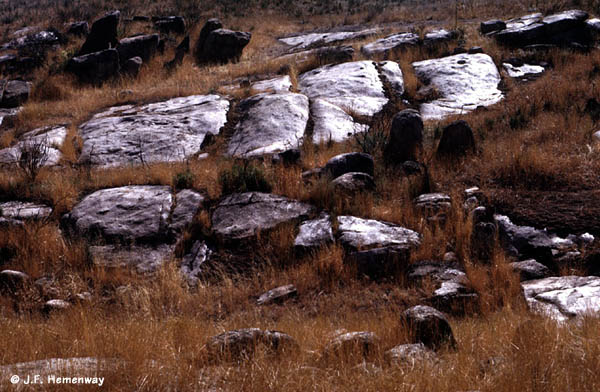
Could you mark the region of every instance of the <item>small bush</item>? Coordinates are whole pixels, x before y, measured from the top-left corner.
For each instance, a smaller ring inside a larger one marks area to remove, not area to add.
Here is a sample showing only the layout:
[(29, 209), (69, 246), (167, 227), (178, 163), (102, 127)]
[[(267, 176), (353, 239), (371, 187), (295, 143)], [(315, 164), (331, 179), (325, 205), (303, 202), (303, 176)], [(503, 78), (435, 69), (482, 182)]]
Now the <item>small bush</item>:
[(266, 192), (270, 192), (272, 188), (271, 184), (266, 179), (262, 170), (254, 166), (247, 161), (242, 164), (235, 163), (230, 169), (221, 171), (219, 175), (219, 182), (223, 194), (229, 194), (239, 192), (248, 192), (253, 191)]
[(178, 189), (183, 189), (192, 188), (195, 178), (194, 174), (188, 169), (184, 170), (186, 171), (176, 173), (173, 178), (173, 186)]

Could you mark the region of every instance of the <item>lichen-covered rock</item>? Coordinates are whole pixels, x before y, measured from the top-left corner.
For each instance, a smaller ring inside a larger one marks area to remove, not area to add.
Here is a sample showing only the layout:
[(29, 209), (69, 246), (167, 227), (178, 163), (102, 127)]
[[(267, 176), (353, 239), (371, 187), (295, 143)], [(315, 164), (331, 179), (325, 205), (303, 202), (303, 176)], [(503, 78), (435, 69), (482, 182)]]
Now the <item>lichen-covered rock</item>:
[(399, 345), (385, 352), (384, 357), (387, 363), (391, 365), (402, 366), (410, 366), (412, 367), (420, 363), (428, 361), (434, 361), (437, 357), (436, 353), (421, 343), (415, 344), (405, 344)]
[(402, 319), (409, 329), (414, 335), (414, 342), (423, 344), (431, 349), (436, 350), (446, 345), (450, 347), (456, 347), (456, 342), (450, 325), (445, 315), (439, 311), (431, 307), (422, 305), (418, 305), (408, 309), (402, 313)]
[(295, 248), (302, 251), (319, 247), (328, 243), (332, 243), (334, 239), (333, 236), (332, 227), (329, 215), (325, 214), (317, 219), (305, 221), (300, 225), (299, 232), (295, 239), (294, 244)]
[(503, 94), (498, 88), (501, 78), (494, 62), (490, 56), (485, 54), (459, 54), (442, 58), (422, 61), (413, 63), (416, 75), (420, 80), (436, 89), (441, 97), (430, 102), (422, 104), (420, 110), (423, 119), (440, 119), (449, 115), (465, 113), (475, 109), (480, 106), (488, 106), (499, 102), (503, 98)]
[(289, 46), (293, 47), (293, 50), (303, 50), (312, 47), (328, 45), (354, 39), (362, 39), (377, 33), (378, 29), (366, 29), (358, 31), (343, 31), (319, 33), (314, 33), (302, 34), (278, 39), (280, 41)]
[(420, 245), (420, 235), (413, 231), (394, 224), (375, 220), (365, 219), (349, 216), (338, 216), (338, 225), (339, 239), (343, 245), (353, 249), (378, 248), (392, 246), (404, 246), (412, 247)]
[(96, 115), (78, 128), (83, 142), (83, 146), (80, 161), (106, 167), (125, 165), (138, 165), (159, 162), (181, 161), (199, 152), (207, 134), (218, 134), (226, 122), (230, 102), (216, 95), (199, 95), (177, 98), (136, 107), (132, 106), (113, 107)]
[(246, 99), (239, 104), (238, 109), (243, 113), (243, 117), (236, 126), (235, 131), (230, 140), (227, 151), (228, 155), (239, 157), (248, 157), (281, 152), (298, 146), (304, 135), (309, 116), (309, 103), (306, 96), (294, 93), (279, 93), (277, 94), (259, 94)]
[(171, 228), (177, 231), (181, 231), (191, 224), (195, 215), (202, 206), (204, 199), (202, 195), (192, 190), (186, 189), (176, 193), (176, 204), (171, 217)]
[(314, 213), (314, 208), (307, 204), (276, 195), (256, 192), (236, 194), (229, 195), (219, 203), (212, 215), (212, 228), (215, 233), (224, 239), (237, 240), (252, 237), (260, 231), (272, 229), (282, 223), (304, 220)]
[(518, 273), (521, 281), (540, 279), (547, 278), (550, 274), (550, 270), (544, 265), (532, 259), (522, 261), (510, 263), (510, 266), (514, 272)]
[(359, 362), (365, 359), (373, 358), (380, 350), (380, 338), (373, 332), (362, 331), (360, 332), (352, 332), (340, 334), (327, 343), (322, 352), (322, 358), (325, 360), (337, 359), (343, 361)]
[(391, 52), (404, 49), (408, 47), (412, 47), (416, 46), (420, 43), (420, 39), (417, 34), (409, 32), (404, 32), (398, 33), (377, 40), (371, 43), (362, 46), (361, 50), (366, 56), (381, 55), (387, 55)]
[(266, 330), (261, 330), (257, 328), (247, 328), (245, 329), (233, 330), (211, 337), (206, 345), (206, 351), (210, 360), (214, 362), (240, 362), (252, 358), (258, 348), (263, 348), (269, 354), (292, 354), (298, 351), (299, 347), (295, 340), (290, 336), (282, 332)]

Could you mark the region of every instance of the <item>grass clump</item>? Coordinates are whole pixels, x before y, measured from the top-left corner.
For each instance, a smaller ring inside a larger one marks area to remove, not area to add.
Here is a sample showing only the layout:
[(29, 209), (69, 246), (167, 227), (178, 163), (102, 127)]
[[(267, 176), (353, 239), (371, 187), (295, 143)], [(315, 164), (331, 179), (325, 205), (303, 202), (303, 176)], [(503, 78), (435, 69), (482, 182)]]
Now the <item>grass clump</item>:
[(249, 162), (245, 162), (243, 163), (236, 163), (229, 169), (222, 170), (219, 175), (219, 183), (222, 190), (222, 194), (226, 195), (239, 192), (239, 193), (255, 191), (268, 193), (271, 192), (272, 188), (271, 184), (267, 180), (263, 171)]

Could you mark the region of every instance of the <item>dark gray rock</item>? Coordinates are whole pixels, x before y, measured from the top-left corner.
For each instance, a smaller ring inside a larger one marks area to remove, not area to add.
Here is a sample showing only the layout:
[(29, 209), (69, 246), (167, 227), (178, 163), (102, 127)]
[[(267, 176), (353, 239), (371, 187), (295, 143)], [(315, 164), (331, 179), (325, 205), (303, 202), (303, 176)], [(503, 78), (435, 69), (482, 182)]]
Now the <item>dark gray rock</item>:
[(289, 166), (297, 164), (301, 158), (301, 152), (299, 148), (292, 148), (282, 152), (274, 154), (272, 158), (272, 162), (276, 164), (280, 163), (284, 165)]
[(215, 234), (226, 240), (238, 240), (252, 237), (260, 231), (272, 229), (282, 223), (304, 220), (315, 212), (313, 206), (280, 196), (256, 192), (250, 192), (239, 194), (232, 194), (221, 201), (213, 212), (212, 219), (212, 228)]
[(137, 56), (128, 59), (123, 62), (121, 69), (121, 73), (135, 78), (139, 73), (143, 64), (143, 59)]
[(456, 348), (456, 342), (450, 325), (445, 315), (439, 311), (431, 307), (422, 305), (418, 305), (410, 308), (402, 313), (402, 318), (408, 328), (414, 335), (414, 343), (421, 343), (430, 349), (437, 350), (446, 345), (452, 348)]
[(67, 34), (71, 35), (80, 36), (84, 36), (88, 34), (89, 32), (89, 25), (87, 21), (77, 21), (79, 22), (74, 22), (69, 25), (67, 29)]
[(340, 334), (327, 343), (322, 352), (321, 359), (330, 361), (336, 359), (345, 362), (358, 362), (375, 357), (381, 351), (379, 337), (373, 332), (362, 331), (360, 332), (352, 332)]
[(444, 29), (434, 31), (424, 34), (423, 45), (431, 47), (438, 45), (449, 42), (458, 38), (458, 33), (455, 31), (448, 31)]
[(80, 82), (98, 84), (106, 81), (118, 75), (120, 69), (119, 54), (116, 49), (108, 49), (72, 58), (68, 63), (66, 68), (67, 72), (73, 73), (77, 77)]
[(418, 196), (414, 201), (415, 206), (419, 209), (424, 212), (431, 212), (448, 211), (451, 207), (451, 199), (449, 195), (442, 193), (426, 193)]
[(384, 357), (386, 361), (389, 365), (400, 366), (408, 366), (412, 367), (423, 362), (435, 361), (437, 357), (436, 353), (421, 343), (415, 344), (405, 344), (399, 345), (385, 352)]
[(192, 190), (186, 189), (176, 193), (176, 206), (173, 211), (171, 218), (171, 228), (176, 231), (184, 231), (192, 222), (199, 209), (203, 206), (204, 198), (202, 195)]
[(163, 242), (168, 233), (168, 219), (172, 204), (171, 187), (163, 186), (124, 186), (124, 187), (99, 190), (87, 196), (74, 207), (72, 211), (63, 217), (65, 223), (76, 229), (79, 233), (92, 234), (98, 234), (107, 239), (130, 241), (156, 241)]
[(214, 336), (207, 341), (205, 348), (210, 360), (214, 362), (240, 362), (252, 358), (259, 346), (268, 352), (267, 353), (280, 355), (289, 354), (293, 354), (299, 350), (299, 346), (291, 336), (281, 332), (266, 330), (261, 330), (257, 328), (248, 328), (230, 331)]
[(208, 20), (203, 27), (200, 32), (199, 37), (196, 43), (195, 55), (198, 62), (202, 63), (208, 61), (204, 56), (204, 49), (206, 41), (210, 33), (215, 30), (220, 29), (223, 27), (221, 22), (218, 19), (214, 18)]
[(181, 34), (185, 33), (186, 26), (185, 19), (181, 16), (169, 16), (165, 17), (161, 17), (154, 20), (155, 27), (163, 33), (167, 34), (172, 33)]
[(112, 11), (97, 20), (93, 23), (89, 34), (77, 56), (81, 56), (111, 48), (113, 48), (118, 44), (117, 35), (117, 30), (120, 18), (120, 11)]
[(219, 63), (238, 62), (242, 54), (243, 50), (251, 40), (251, 33), (247, 32), (237, 32), (226, 29), (220, 28), (209, 33), (198, 57), (202, 59), (202, 62), (211, 63)]
[(297, 296), (297, 290), (295, 286), (290, 284), (290, 285), (281, 286), (270, 290), (264, 293), (258, 298), (257, 303), (259, 305), (265, 305), (273, 303), (278, 303), (280, 304), (289, 299)]
[(325, 214), (317, 219), (305, 221), (300, 225), (299, 232), (295, 239), (294, 244), (295, 248), (301, 251), (305, 251), (323, 246), (328, 243), (332, 243), (334, 239), (332, 230), (331, 219), (329, 215)]
[(514, 262), (510, 263), (510, 266), (514, 272), (518, 273), (521, 281), (540, 279), (547, 278), (550, 274), (550, 270), (544, 265), (538, 262), (533, 259), (523, 261), (519, 262)]
[(15, 108), (23, 104), (28, 100), (31, 89), (31, 84), (32, 83), (18, 80), (11, 80), (7, 82), (5, 81), (0, 81), (0, 87), (2, 88), (1, 95), (0, 108)]
[(4, 270), (0, 272), (0, 293), (8, 293), (13, 294), (17, 291), (25, 288), (30, 281), (30, 276), (20, 271), (10, 270)]
[(405, 109), (394, 116), (391, 127), (389, 140), (384, 151), (385, 157), (388, 162), (398, 163), (402, 163), (406, 161), (418, 161), (419, 155), (423, 147), (423, 122), (418, 111), (411, 109)]
[(494, 20), (490, 20), (483, 22), (481, 22), (480, 26), (480, 30), (482, 34), (488, 34), (503, 30), (506, 28), (506, 24), (504, 21), (496, 19), (492, 19)]
[(484, 53), (484, 51), (482, 47), (478, 46), (474, 46), (474, 47), (469, 48), (467, 52), (469, 54), (480, 54)]
[(341, 193), (352, 195), (359, 192), (370, 191), (375, 190), (376, 186), (373, 177), (365, 173), (359, 172), (348, 172), (334, 179), (331, 183), (335, 190)]
[(452, 123), (445, 127), (442, 132), (442, 136), (437, 149), (437, 157), (443, 157), (454, 158), (462, 156), (470, 152), (475, 152), (475, 141), (472, 130), (466, 121), (460, 120)]
[(142, 35), (121, 39), (117, 48), (119, 55), (120, 62), (123, 63), (127, 60), (134, 57), (140, 57), (144, 62), (148, 62), (156, 53), (159, 41), (159, 34), (153, 34), (151, 35)]
[(371, 155), (363, 153), (354, 152), (352, 153), (346, 153), (335, 156), (328, 161), (324, 167), (324, 172), (334, 179), (344, 174), (352, 172), (359, 172), (374, 176), (374, 161)]
[(184, 257), (181, 264), (180, 269), (181, 274), (190, 286), (196, 286), (201, 275), (212, 253), (212, 252), (205, 242), (199, 240), (195, 242), (190, 250)]
[(498, 226), (500, 239), (506, 251), (510, 251), (511, 248), (515, 250), (520, 258), (524, 259), (528, 259), (532, 258), (547, 266), (553, 267), (554, 263), (552, 259), (553, 242), (551, 238), (545, 231), (539, 230), (529, 226), (522, 226), (514, 225), (507, 216), (495, 215), (495, 219)]

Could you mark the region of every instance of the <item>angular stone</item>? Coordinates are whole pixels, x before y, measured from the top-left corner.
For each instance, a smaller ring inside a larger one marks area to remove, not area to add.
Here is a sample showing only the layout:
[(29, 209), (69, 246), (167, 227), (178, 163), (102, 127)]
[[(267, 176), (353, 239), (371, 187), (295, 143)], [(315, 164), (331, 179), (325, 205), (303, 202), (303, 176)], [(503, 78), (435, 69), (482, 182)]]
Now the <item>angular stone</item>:
[(135, 57), (140, 57), (143, 62), (148, 62), (155, 54), (157, 50), (159, 39), (159, 34), (152, 34), (150, 35), (142, 35), (121, 39), (117, 48), (119, 55), (119, 59), (122, 64), (129, 59)]
[(530, 280), (541, 279), (548, 277), (550, 274), (550, 270), (544, 265), (538, 262), (533, 259), (523, 261), (519, 262), (514, 262), (510, 263), (510, 266), (514, 272), (518, 273), (522, 282)]
[(393, 51), (405, 49), (405, 48), (417, 46), (420, 42), (420, 38), (417, 34), (409, 32), (402, 32), (385, 37), (363, 46), (361, 50), (366, 56), (370, 56), (382, 54), (386, 55)]
[(212, 18), (207, 21), (202, 28), (200, 32), (199, 37), (196, 43), (195, 55), (198, 61), (201, 62), (207, 61), (204, 57), (204, 53), (203, 52), (205, 44), (209, 34), (213, 31), (219, 29), (223, 27), (221, 22), (217, 18)]
[(564, 276), (560, 277), (553, 277), (537, 280), (528, 281), (521, 283), (524, 294), (530, 309), (535, 312), (559, 321), (565, 321), (575, 317), (590, 316), (596, 316), (600, 310), (600, 277), (592, 276), (585, 277), (575, 276)]
[(414, 201), (416, 207), (422, 210), (430, 210), (435, 211), (446, 210), (451, 208), (451, 198), (447, 194), (441, 193), (429, 193), (427, 194), (423, 194), (417, 197)]
[(289, 46), (293, 47), (294, 50), (302, 50), (311, 47), (323, 46), (350, 40), (367, 38), (377, 33), (378, 29), (366, 29), (358, 31), (344, 31), (320, 33), (311, 33), (282, 38), (278, 40)]
[(470, 152), (475, 152), (475, 141), (472, 129), (466, 121), (462, 120), (458, 120), (446, 126), (442, 131), (442, 135), (436, 153), (438, 157), (455, 158), (460, 157)]
[(236, 194), (229, 195), (219, 203), (212, 216), (212, 228), (215, 234), (226, 239), (237, 240), (252, 237), (260, 231), (272, 229), (281, 224), (305, 219), (314, 213), (314, 208), (307, 204), (276, 195), (256, 192)]
[(419, 112), (413, 109), (405, 109), (395, 115), (392, 122), (389, 140), (384, 151), (385, 157), (388, 162), (399, 163), (403, 163), (406, 161), (414, 161), (418, 159), (419, 152), (422, 150), (423, 134), (424, 126)]
[(491, 20), (490, 20), (483, 22), (481, 22), (480, 26), (480, 30), (482, 34), (488, 34), (496, 32), (504, 29), (507, 27), (505, 22), (501, 20), (495, 19)]
[(63, 311), (71, 307), (70, 303), (64, 300), (58, 299), (54, 299), (52, 300), (46, 301), (43, 306), (42, 311), (47, 314), (60, 311)]
[(538, 230), (529, 226), (522, 226), (514, 225), (507, 216), (495, 215), (494, 217), (499, 229), (500, 238), (502, 243), (506, 250), (514, 249), (521, 258), (532, 258), (545, 265), (553, 265), (552, 256), (553, 242), (549, 235), (544, 231)]
[(338, 155), (331, 158), (326, 164), (322, 170), (333, 179), (334, 179), (347, 173), (354, 172), (359, 172), (374, 176), (374, 160), (372, 156), (365, 153), (353, 152)]
[(167, 186), (124, 186), (124, 187), (104, 189), (95, 192), (87, 196), (74, 207), (72, 211), (64, 216), (65, 223), (69, 224), (82, 234), (98, 234), (108, 239), (127, 241), (164, 241), (168, 231), (168, 220), (172, 204), (171, 188)]
[(293, 93), (282, 93), (278, 94), (259, 94), (244, 100), (240, 103), (239, 108), (245, 114), (236, 126), (234, 135), (230, 139), (227, 152), (229, 156), (248, 157), (269, 154), (285, 151), (299, 145), (304, 135), (309, 116), (309, 102), (305, 95)]
[(181, 16), (169, 16), (165, 17), (161, 17), (154, 20), (155, 27), (159, 29), (162, 32), (167, 34), (171, 33), (182, 34), (185, 32), (186, 27), (185, 23), (185, 19)]
[(0, 293), (5, 292), (13, 293), (23, 288), (27, 285), (30, 280), (30, 276), (20, 271), (10, 270), (4, 270), (0, 272)]
[(143, 62), (141, 58), (137, 56), (135, 57), (129, 58), (128, 60), (124, 61), (124, 62), (121, 69), (121, 74), (127, 75), (133, 77), (133, 78), (137, 77), (140, 71), (143, 64)]
[(74, 74), (80, 82), (98, 84), (116, 76), (120, 70), (119, 55), (117, 49), (105, 49), (107, 50), (98, 51), (72, 58), (68, 63), (66, 67), (66, 71)]
[(171, 218), (171, 228), (179, 232), (183, 230), (191, 224), (195, 215), (202, 206), (204, 199), (202, 195), (192, 190), (186, 189), (176, 193), (176, 206), (173, 211)]
[(0, 107), (5, 108), (15, 108), (21, 105), (28, 100), (31, 89), (32, 83), (18, 80), (12, 80), (5, 83), (2, 88), (2, 94), (1, 98)]
[(373, 177), (367, 174), (360, 172), (350, 172), (342, 175), (334, 179), (331, 183), (336, 191), (338, 191), (344, 194), (354, 194), (358, 192), (367, 191), (371, 191), (375, 190), (376, 186)]
[(292, 354), (298, 351), (299, 347), (295, 340), (290, 336), (282, 332), (266, 330), (264, 331), (257, 328), (248, 328), (230, 331), (211, 337), (206, 345), (207, 354), (212, 361), (226, 361), (237, 362), (252, 358), (258, 348), (262, 347), (270, 354)]
[(281, 286), (270, 290), (264, 293), (258, 298), (257, 303), (259, 305), (266, 305), (272, 303), (281, 303), (289, 299), (297, 296), (297, 290), (295, 286), (290, 284), (290, 285)]
[(456, 342), (450, 325), (445, 315), (439, 311), (431, 307), (422, 305), (418, 305), (410, 308), (402, 313), (402, 318), (411, 332), (414, 334), (415, 343), (422, 343), (427, 347), (436, 350), (445, 345), (455, 348)]
[(295, 239), (294, 244), (296, 249), (303, 251), (319, 247), (334, 241), (330, 216), (326, 214), (317, 219), (305, 221), (300, 225), (299, 232)]
[(221, 28), (212, 31), (208, 34), (201, 53), (201, 57), (205, 62), (214, 63), (238, 62), (245, 47), (251, 41), (251, 33), (245, 32), (236, 32)]
[(324, 348), (322, 354), (322, 358), (326, 360), (337, 359), (343, 361), (361, 361), (365, 359), (373, 358), (380, 350), (380, 338), (373, 332), (362, 331), (360, 332), (352, 332), (340, 334), (331, 340)]
[(535, 77), (541, 75), (545, 71), (544, 67), (538, 65), (534, 65), (524, 64), (521, 66), (515, 66), (509, 63), (503, 63), (504, 68), (510, 77), (515, 78), (528, 78)]
[(180, 268), (180, 272), (187, 281), (190, 286), (196, 286), (199, 278), (207, 261), (208, 261), (212, 253), (212, 252), (204, 241), (195, 241), (189, 253), (186, 254), (183, 259)]
[(444, 29), (439, 29), (441, 30), (436, 30), (425, 34), (423, 41), (423, 44), (427, 46), (431, 46), (440, 44), (448, 42), (457, 38), (457, 33), (454, 31), (448, 31)]
[(113, 268), (135, 268), (140, 274), (156, 272), (162, 265), (173, 257), (173, 246), (162, 244), (155, 244), (151, 246), (135, 246), (123, 247), (114, 245), (94, 246), (90, 246), (89, 250), (91, 257), (93, 263), (98, 266)]
[(129, 106), (110, 108), (96, 115), (78, 128), (83, 144), (80, 162), (87, 162), (104, 167), (161, 162), (181, 161), (199, 152), (205, 137), (209, 133), (216, 135), (227, 121), (229, 102), (216, 95), (196, 95), (198, 96), (181, 97), (137, 107)]
[(490, 56), (485, 54), (460, 54), (438, 59), (428, 60), (412, 63), (417, 77), (427, 85), (433, 86), (442, 97), (421, 105), (420, 111), (424, 120), (433, 119), (440, 119), (449, 115), (465, 113), (475, 109), (480, 106), (489, 106), (502, 100), (503, 94), (498, 88), (501, 79), (495, 64)]
[(13, 164), (18, 162), (24, 149), (26, 151), (40, 144), (43, 146), (41, 150), (45, 152), (45, 156), (40, 163), (43, 166), (49, 166), (58, 164), (62, 155), (60, 150), (67, 134), (67, 129), (63, 126), (40, 128), (29, 132), (23, 135), (18, 143), (11, 147), (0, 150), (0, 163), (5, 164)]
[(116, 46), (117, 42), (117, 32), (120, 16), (120, 11), (112, 11), (95, 21), (92, 25), (91, 30), (86, 40), (78, 54), (80, 56), (100, 51)]
[(339, 239), (343, 245), (356, 250), (375, 247), (402, 246), (414, 247), (420, 245), (420, 235), (413, 231), (394, 224), (375, 220), (365, 219), (349, 216), (338, 216), (338, 225)]
[(386, 361), (389, 365), (402, 366), (404, 365), (413, 367), (421, 362), (434, 361), (437, 357), (434, 351), (431, 350), (421, 343), (416, 344), (405, 344), (399, 345), (385, 352), (384, 357)]
[(88, 34), (89, 32), (89, 25), (87, 21), (81, 21), (77, 22), (74, 22), (69, 25), (67, 29), (67, 34), (71, 35), (80, 36), (84, 36)]

